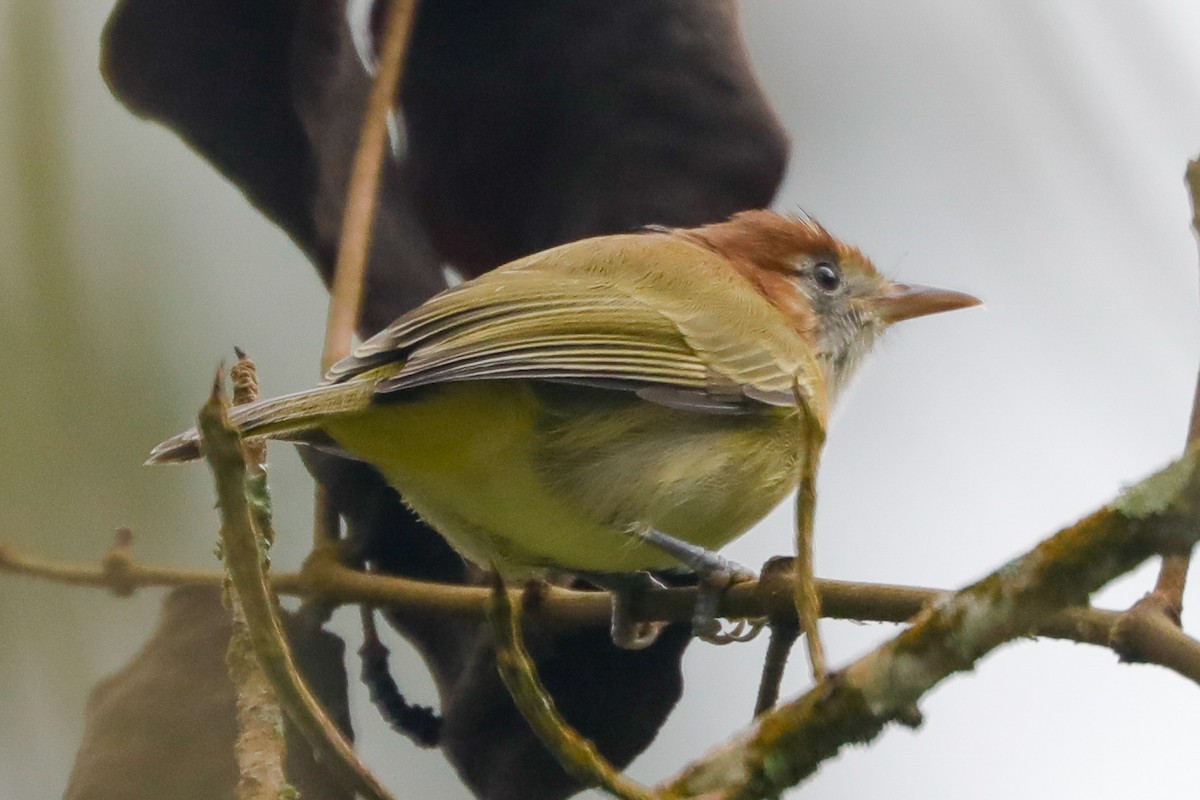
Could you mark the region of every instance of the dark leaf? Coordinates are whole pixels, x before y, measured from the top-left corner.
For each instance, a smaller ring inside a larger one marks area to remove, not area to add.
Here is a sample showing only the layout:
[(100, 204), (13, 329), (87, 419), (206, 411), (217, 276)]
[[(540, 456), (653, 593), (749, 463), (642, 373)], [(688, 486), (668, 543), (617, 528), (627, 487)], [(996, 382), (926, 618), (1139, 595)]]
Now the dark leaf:
[[(84, 735), (64, 798), (68, 800), (215, 800), (234, 798), (237, 775), (234, 758), (235, 720), (235, 691), (227, 673), (224, 658), (231, 631), (229, 612), (222, 606), (217, 589), (184, 587), (168, 595), (157, 631), (129, 664), (94, 688), (87, 707)], [(342, 640), (329, 632), (312, 630), (285, 615), (286, 629), (302, 673), (335, 722), (351, 735)], [(314, 761), (307, 743), (288, 724), (286, 774), (303, 796), (350, 800), (353, 793), (339, 786), (334, 776)]]
[[(566, 241), (654, 224), (696, 225), (770, 203), (782, 174), (788, 144), (750, 69), (738, 32), (734, 0), (514, 0), (502, 3), (423, 0), (401, 88), (406, 146), (403, 159), (386, 165), (361, 330), (368, 335), (441, 288), (443, 264), (473, 276), (524, 254)], [(115, 93), (136, 111), (166, 123), (235, 182), (259, 208), (297, 240), (327, 280), (331, 274), (348, 175), (369, 82), (351, 43), (342, 0), (121, 0), (106, 33), (105, 70)], [(576, 790), (519, 718), (496, 675), (486, 628), (407, 615), (390, 617), (426, 658), (439, 688), (445, 719), (442, 746), (469, 785), (484, 798), (560, 798)], [(566, 717), (623, 765), (649, 743), (681, 692), (678, 663), (687, 638), (676, 628), (648, 651), (615, 650), (601, 629), (553, 637), (531, 632), (529, 646)], [(306, 460), (350, 522), (352, 536), (375, 568), (430, 580), (467, 581), (473, 577), (440, 537), (416, 520), (371, 468), (314, 454)]]

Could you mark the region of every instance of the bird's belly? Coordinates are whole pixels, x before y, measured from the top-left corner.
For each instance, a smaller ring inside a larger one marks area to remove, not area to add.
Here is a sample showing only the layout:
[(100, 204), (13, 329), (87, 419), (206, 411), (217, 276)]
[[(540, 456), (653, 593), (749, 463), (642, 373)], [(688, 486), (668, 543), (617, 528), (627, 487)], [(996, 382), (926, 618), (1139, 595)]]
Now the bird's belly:
[(488, 381), (445, 385), (404, 402), (379, 406), (364, 414), (331, 422), (326, 430), (349, 451), (377, 465), (415, 511), (444, 536), (466, 558), (484, 567), (496, 566), (510, 575), (536, 574), (549, 568), (583, 571), (618, 572), (679, 566), (675, 560), (630, 534), (649, 527), (714, 550), (739, 535), (776, 505), (796, 483), (797, 425), (794, 417), (721, 416), (661, 407), (624, 394), (564, 389), (542, 390), (527, 382)]

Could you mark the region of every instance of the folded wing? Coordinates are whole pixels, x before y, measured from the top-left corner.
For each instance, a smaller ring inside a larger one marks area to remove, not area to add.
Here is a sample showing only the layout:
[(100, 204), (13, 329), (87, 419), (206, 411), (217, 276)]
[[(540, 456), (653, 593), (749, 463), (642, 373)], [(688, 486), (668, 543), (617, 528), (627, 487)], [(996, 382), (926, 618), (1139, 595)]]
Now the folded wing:
[(793, 405), (792, 386), (804, 348), (797, 334), (779, 323), (779, 313), (744, 280), (702, 247), (659, 233), (588, 239), (522, 259), (436, 296), (357, 348), (353, 355), (333, 366), (326, 382), (341, 383), (393, 362), (398, 367), (377, 372), (376, 396), (444, 382), (498, 379), (539, 379), (634, 391), (655, 402), (717, 412), (755, 412), (768, 405)]

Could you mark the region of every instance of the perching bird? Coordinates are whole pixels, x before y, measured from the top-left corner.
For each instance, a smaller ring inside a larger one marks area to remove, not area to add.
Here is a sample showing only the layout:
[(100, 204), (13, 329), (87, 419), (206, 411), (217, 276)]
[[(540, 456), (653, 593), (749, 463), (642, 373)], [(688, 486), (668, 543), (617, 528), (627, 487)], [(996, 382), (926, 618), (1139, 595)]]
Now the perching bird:
[[(531, 578), (555, 571), (600, 576), (676, 568), (705, 569), (707, 555), (745, 532), (798, 486), (805, 417), (797, 403), (797, 389), (823, 391), (830, 406), (880, 334), (896, 321), (979, 304), (968, 294), (889, 282), (858, 250), (837, 240), (813, 220), (760, 210), (740, 213), (729, 221), (693, 229), (659, 230), (586, 239), (530, 255), (443, 292), (402, 317), (334, 366), (318, 388), (233, 408), (230, 418), (244, 436), (278, 438), (332, 448), (376, 466), (412, 508), (468, 560), (512, 578)], [(150, 464), (198, 458), (198, 435), (193, 429), (155, 447)]]

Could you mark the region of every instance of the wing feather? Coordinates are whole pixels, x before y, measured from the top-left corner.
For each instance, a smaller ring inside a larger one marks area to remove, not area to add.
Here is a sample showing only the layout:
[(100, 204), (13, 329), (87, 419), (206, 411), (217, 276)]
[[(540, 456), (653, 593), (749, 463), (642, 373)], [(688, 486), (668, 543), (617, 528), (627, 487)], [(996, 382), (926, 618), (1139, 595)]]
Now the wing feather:
[(351, 356), (333, 366), (326, 378), (331, 383), (346, 381), (386, 364), (401, 363), (375, 374), (377, 396), (449, 381), (528, 379), (568, 382), (635, 391), (651, 401), (720, 413), (755, 411), (766, 405), (792, 405), (792, 375), (800, 363), (794, 353), (803, 343), (788, 326), (779, 326), (779, 313), (746, 282), (705, 249), (661, 233), (587, 239), (523, 259), (439, 294), (358, 347)]

